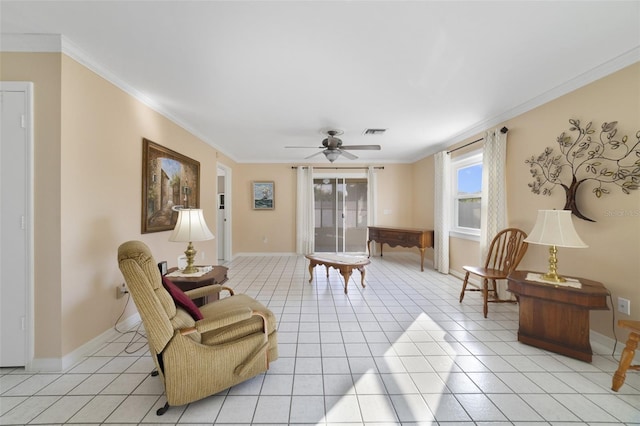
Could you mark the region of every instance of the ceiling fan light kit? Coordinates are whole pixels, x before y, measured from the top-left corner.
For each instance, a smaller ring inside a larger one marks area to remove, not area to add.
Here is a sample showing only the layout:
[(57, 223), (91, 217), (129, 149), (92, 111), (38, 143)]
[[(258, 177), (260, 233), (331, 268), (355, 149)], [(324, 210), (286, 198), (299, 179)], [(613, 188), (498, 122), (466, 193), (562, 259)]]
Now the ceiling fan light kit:
[[(341, 139), (336, 136), (345, 133), (340, 130), (329, 130), (324, 133), (328, 135), (322, 142), (322, 146), (318, 147), (323, 150), (304, 158), (307, 159), (314, 157), (322, 153), (332, 163), (342, 155), (349, 159), (354, 160), (358, 158), (357, 156), (347, 151), (348, 150), (379, 150), (381, 149), (380, 145), (344, 145)], [(305, 147), (299, 147), (289, 146), (285, 148), (307, 148)]]
[(340, 151), (335, 150), (331, 150), (327, 149), (328, 150), (324, 150), (323, 152), (326, 158), (332, 163), (340, 156)]

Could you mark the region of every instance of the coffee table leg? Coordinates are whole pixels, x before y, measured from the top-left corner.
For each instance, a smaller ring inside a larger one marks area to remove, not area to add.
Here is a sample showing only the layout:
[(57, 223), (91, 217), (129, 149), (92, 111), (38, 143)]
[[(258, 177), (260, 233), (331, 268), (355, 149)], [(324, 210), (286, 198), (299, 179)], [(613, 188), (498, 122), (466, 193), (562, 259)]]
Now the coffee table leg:
[(348, 285), (350, 277), (352, 273), (352, 272), (351, 268), (345, 268), (345, 269), (341, 271), (344, 279), (344, 293), (347, 294), (348, 294)]
[(365, 287), (365, 282), (364, 284), (365, 278), (365, 268), (363, 267), (359, 267), (358, 270), (360, 271), (361, 275), (361, 285), (364, 289)]
[(310, 275), (309, 283), (311, 283), (313, 279), (313, 271), (316, 264), (313, 263), (315, 262), (310, 261), (309, 267), (309, 271)]

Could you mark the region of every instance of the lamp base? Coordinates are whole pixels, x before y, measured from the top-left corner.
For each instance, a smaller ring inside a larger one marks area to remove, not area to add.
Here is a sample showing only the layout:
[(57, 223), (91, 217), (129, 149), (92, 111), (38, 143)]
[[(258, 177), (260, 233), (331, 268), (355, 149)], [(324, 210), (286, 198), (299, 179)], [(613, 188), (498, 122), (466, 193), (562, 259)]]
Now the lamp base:
[(558, 273), (552, 272), (551, 271), (546, 274), (541, 275), (540, 278), (546, 281), (552, 282), (555, 283), (563, 283), (567, 280), (563, 277), (556, 274)]
[(541, 275), (541, 279), (551, 282), (558, 283), (562, 283), (566, 282), (566, 279), (562, 277), (557, 274), (557, 249), (555, 245), (551, 245), (549, 249), (549, 270), (545, 275)]
[(193, 274), (198, 272), (198, 268), (193, 265), (194, 263), (195, 256), (197, 252), (194, 248), (191, 241), (189, 243), (186, 251), (184, 252), (187, 258), (187, 265), (181, 272), (184, 274)]

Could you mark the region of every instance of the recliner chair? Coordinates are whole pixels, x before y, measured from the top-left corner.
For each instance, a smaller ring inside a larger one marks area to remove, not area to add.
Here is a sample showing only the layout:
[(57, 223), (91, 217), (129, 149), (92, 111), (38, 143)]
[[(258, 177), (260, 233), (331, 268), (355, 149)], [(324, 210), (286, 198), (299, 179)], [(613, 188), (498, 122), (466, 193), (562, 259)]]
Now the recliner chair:
[[(170, 406), (186, 404), (214, 394), (266, 371), (270, 362), (278, 358), (276, 323), (273, 313), (260, 303), (247, 295), (233, 295), (205, 305), (199, 308), (204, 318), (196, 321), (187, 311), (176, 305), (168, 291), (164, 288), (158, 267), (148, 247), (140, 241), (127, 241), (118, 248), (118, 263), (132, 297), (139, 312), (146, 331), (150, 351), (164, 385), (167, 403), (156, 412), (161, 416)], [(223, 290), (221, 285), (212, 285), (184, 292), (192, 299)]]

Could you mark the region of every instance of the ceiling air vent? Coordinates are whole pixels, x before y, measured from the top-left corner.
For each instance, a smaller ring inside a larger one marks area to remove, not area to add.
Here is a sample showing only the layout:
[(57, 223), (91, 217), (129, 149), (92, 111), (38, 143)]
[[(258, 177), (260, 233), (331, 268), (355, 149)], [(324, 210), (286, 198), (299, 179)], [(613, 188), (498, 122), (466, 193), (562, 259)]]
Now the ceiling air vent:
[(387, 129), (373, 128), (368, 128), (370, 129), (366, 129), (364, 132), (365, 135), (380, 135), (385, 133)]

